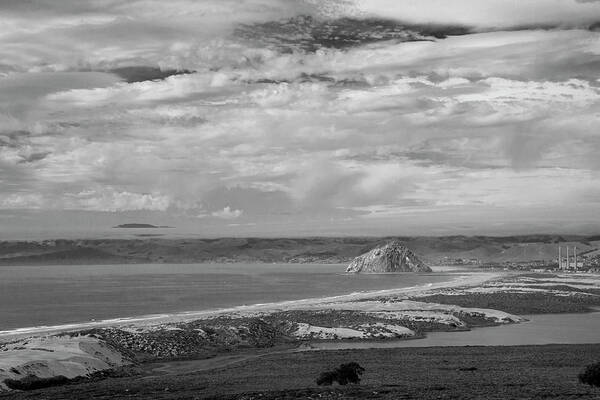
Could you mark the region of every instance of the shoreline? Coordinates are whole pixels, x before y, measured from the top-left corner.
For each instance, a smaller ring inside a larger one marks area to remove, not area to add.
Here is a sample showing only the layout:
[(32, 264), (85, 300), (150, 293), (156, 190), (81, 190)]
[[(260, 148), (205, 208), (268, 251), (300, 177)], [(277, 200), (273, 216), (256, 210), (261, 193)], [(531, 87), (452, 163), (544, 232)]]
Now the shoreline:
[(356, 292), (340, 295), (274, 302), (195, 311), (185, 311), (173, 313), (149, 314), (137, 316), (114, 318), (105, 320), (71, 323), (49, 326), (39, 326), (18, 328), (0, 331), (0, 341), (13, 340), (34, 335), (44, 335), (57, 334), (69, 331), (113, 327), (117, 328), (130, 326), (143, 327), (151, 327), (156, 325), (176, 323), (221, 316), (246, 316), (258, 313), (272, 312), (278, 310), (291, 310), (317, 306), (333, 302), (358, 301), (369, 298), (384, 296), (418, 295), (429, 291), (441, 289), (451, 289), (463, 286), (474, 286), (506, 276), (511, 276), (505, 272), (475, 271), (471, 272), (461, 271), (460, 275), (448, 281), (400, 288)]
[[(397, 341), (416, 343), (427, 338), (427, 334), (448, 332), (454, 335), (467, 335), (478, 327), (521, 326), (525, 319), (509, 311), (517, 303), (523, 309), (538, 309), (542, 304), (545, 315), (572, 309), (579, 313), (600, 305), (600, 276), (593, 275), (517, 274), (502, 272), (476, 272), (458, 274), (448, 281), (408, 287), (353, 293), (342, 295), (193, 312), (147, 316), (97, 322), (57, 327), (39, 327), (4, 336), (5, 342), (0, 341), (0, 349), (5, 357), (0, 364), (0, 378), (18, 380), (30, 374), (43, 379), (64, 375), (69, 378), (93, 379), (95, 372), (105, 376), (118, 372), (120, 366), (132, 365), (141, 367), (154, 362), (178, 364), (186, 360), (193, 361), (190, 365), (204, 365), (200, 360), (213, 359), (245, 359), (254, 352), (269, 352), (283, 346), (299, 347), (321, 342), (364, 345)], [(108, 349), (114, 356), (108, 365), (97, 357), (91, 347)], [(81, 355), (96, 363), (94, 369), (82, 373)], [(335, 350), (334, 355), (348, 350)], [(296, 349), (295, 354), (307, 353)], [(459, 347), (470, 345), (464, 341)]]

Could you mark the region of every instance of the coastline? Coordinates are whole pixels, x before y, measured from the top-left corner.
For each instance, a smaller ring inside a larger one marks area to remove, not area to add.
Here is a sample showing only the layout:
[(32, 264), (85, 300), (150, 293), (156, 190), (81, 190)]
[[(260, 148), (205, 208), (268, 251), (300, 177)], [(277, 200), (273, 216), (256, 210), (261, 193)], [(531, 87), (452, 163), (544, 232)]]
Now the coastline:
[[(600, 306), (600, 276), (578, 274), (519, 274), (486, 271), (458, 275), (449, 281), (402, 288), (353, 293), (343, 295), (211, 310), (138, 317), (108, 321), (57, 327), (40, 327), (3, 336), (0, 349), (7, 356), (0, 364), (0, 390), (8, 388), (2, 382), (18, 380), (30, 375), (42, 380), (62, 376), (71, 379), (86, 379), (118, 375), (132, 364), (136, 368), (158, 362), (173, 365), (189, 361), (191, 365), (222, 365), (217, 362), (200, 362), (204, 360), (225, 360), (227, 365), (255, 359), (250, 354), (261, 352), (267, 356), (281, 348), (294, 349), (291, 353), (303, 353), (301, 346), (317, 342), (365, 343), (402, 341), (417, 342), (432, 332), (453, 332), (458, 335), (473, 328), (517, 324), (527, 319), (508, 312), (517, 300), (523, 310), (534, 310), (544, 305), (543, 313), (572, 311), (587, 312)], [(111, 361), (110, 365), (100, 363), (88, 349), (104, 347), (120, 357)], [(82, 373), (82, 355), (95, 366)]]
[(448, 281), (401, 288), (349, 293), (349, 294), (265, 303), (195, 311), (185, 311), (173, 313), (151, 314), (110, 319), (104, 320), (73, 323), (50, 326), (42, 326), (26, 327), (0, 331), (0, 341), (13, 340), (33, 335), (45, 335), (56, 334), (68, 331), (110, 327), (126, 327), (130, 326), (143, 327), (150, 327), (162, 324), (183, 322), (226, 315), (246, 316), (258, 313), (279, 310), (291, 310), (317, 306), (329, 303), (343, 301), (355, 301), (375, 297), (385, 296), (418, 295), (429, 291), (441, 289), (451, 289), (462, 286), (475, 286), (507, 275), (507, 273), (485, 271), (485, 272), (476, 271), (467, 273), (462, 271), (460, 275)]
[[(502, 274), (485, 272), (455, 275), (448, 281), (401, 288), (358, 292), (334, 296), (232, 307), (220, 309), (151, 315), (63, 325), (26, 328), (0, 332), (0, 349), (5, 355), (0, 363), (0, 392), (9, 388), (6, 381), (18, 381), (25, 376), (32, 376), (36, 379), (53, 379), (57, 376), (69, 380), (120, 369), (133, 363), (174, 358), (191, 358), (207, 359), (219, 354), (263, 348), (268, 349), (281, 345), (296, 348), (303, 339), (300, 335), (295, 339), (263, 340), (262, 336), (271, 336), (270, 330), (257, 332), (255, 341), (241, 347), (237, 350), (228, 343), (239, 341), (239, 335), (257, 320), (259, 330), (264, 328), (261, 317), (280, 314), (289, 331), (285, 338), (296, 328), (299, 332), (303, 326), (306, 339), (321, 335), (326, 339), (335, 339), (349, 332), (359, 332), (345, 328), (330, 328), (330, 332), (324, 332), (309, 324), (284, 321), (289, 317), (286, 313), (303, 312), (318, 314), (319, 310), (346, 304), (369, 304), (368, 300), (377, 297), (399, 296), (404, 297), (428, 293), (433, 290), (450, 290), (457, 287), (475, 286), (498, 277)], [(225, 322), (225, 326), (216, 326), (228, 336), (224, 341), (207, 345), (198, 342), (207, 341), (208, 327), (197, 328), (194, 324), (209, 320)], [(390, 325), (385, 333), (389, 337), (419, 337), (422, 335), (407, 328)], [(182, 338), (174, 334), (178, 334), (184, 328), (188, 334)], [(374, 324), (373, 328), (386, 330), (386, 326)], [(188, 344), (176, 352), (172, 351), (183, 343)], [(360, 332), (358, 336), (367, 338), (365, 333)], [(231, 329), (238, 332), (231, 337)], [(189, 332), (193, 336), (191, 348)], [(140, 355), (140, 351), (149, 355)]]

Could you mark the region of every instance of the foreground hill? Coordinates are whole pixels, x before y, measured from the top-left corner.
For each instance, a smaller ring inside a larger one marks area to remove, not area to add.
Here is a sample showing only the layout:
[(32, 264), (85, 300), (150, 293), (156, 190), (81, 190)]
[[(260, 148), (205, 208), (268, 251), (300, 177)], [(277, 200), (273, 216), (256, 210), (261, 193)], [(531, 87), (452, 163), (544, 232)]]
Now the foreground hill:
[(577, 247), (580, 254), (600, 250), (600, 236), (527, 235), (523, 236), (495, 237), (478, 236), (416, 237), (364, 237), (278, 238), (169, 239), (165, 238), (56, 240), (36, 241), (0, 241), (0, 264), (40, 264), (56, 260), (61, 263), (177, 263), (222, 262), (347, 263), (377, 246), (396, 240), (412, 250), (414, 254), (428, 264), (433, 265), (453, 259), (476, 260), (483, 263), (488, 262), (546, 260), (556, 259), (558, 243)]
[[(126, 370), (113, 377), (38, 390), (0, 394), (0, 399), (22, 400), (37, 399), (156, 399), (262, 399), (411, 399), (415, 400), (446, 399), (598, 399), (598, 389), (577, 382), (577, 375), (587, 365), (600, 359), (600, 344), (576, 345), (449, 347), (374, 349), (273, 354), (211, 369), (194, 366), (194, 361), (141, 366), (138, 374)], [(321, 373), (349, 361), (358, 362), (365, 370), (360, 385), (320, 387), (314, 381)]]

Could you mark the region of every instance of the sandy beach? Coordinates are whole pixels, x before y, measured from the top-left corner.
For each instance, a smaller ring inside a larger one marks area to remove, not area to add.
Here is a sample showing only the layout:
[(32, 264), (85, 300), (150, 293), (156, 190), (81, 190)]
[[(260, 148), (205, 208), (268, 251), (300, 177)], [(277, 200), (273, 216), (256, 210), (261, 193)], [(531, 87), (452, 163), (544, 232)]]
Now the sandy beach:
[(210, 310), (182, 312), (178, 313), (145, 315), (97, 321), (92, 321), (52, 326), (27, 327), (8, 330), (0, 330), (0, 340), (12, 340), (33, 335), (46, 335), (69, 331), (108, 327), (153, 327), (165, 324), (189, 321), (226, 315), (239, 316), (248, 316), (256, 314), (281, 310), (288, 310), (320, 307), (333, 302), (348, 302), (381, 296), (388, 296), (415, 295), (445, 288), (450, 289), (462, 286), (476, 286), (484, 282), (496, 279), (506, 274), (499, 272), (475, 272), (471, 273), (465, 272), (449, 281), (433, 284), (395, 289), (351, 293), (339, 296), (325, 297), (270, 303), (258, 304)]
[[(460, 275), (448, 282), (396, 289), (353, 293), (347, 295), (235, 307), (225, 309), (143, 316), (56, 326), (25, 328), (0, 332), (0, 344), (3, 356), (0, 366), (0, 388), (7, 389), (7, 385), (1, 383), (7, 379), (18, 379), (31, 375), (44, 379), (56, 376), (63, 376), (70, 379), (129, 364), (134, 361), (127, 351), (101, 335), (90, 334), (90, 329), (94, 332), (129, 332), (137, 335), (155, 332), (179, 331), (182, 324), (221, 319), (246, 321), (251, 318), (258, 318), (297, 311), (318, 313), (322, 310), (343, 310), (358, 313), (370, 313), (387, 312), (386, 319), (398, 312), (404, 313), (404, 317), (437, 319), (441, 322), (461, 325), (460, 321), (450, 315), (456, 307), (443, 306), (443, 311), (420, 302), (405, 303), (399, 308), (367, 300), (382, 297), (405, 297), (422, 295), (434, 291), (469, 286), (476, 286), (499, 277), (499, 273), (473, 273)], [(414, 337), (417, 333), (409, 328), (390, 323), (361, 324), (360, 329), (340, 327), (323, 327), (300, 322), (296, 322), (290, 336), (298, 340), (312, 339), (335, 340), (345, 339), (400, 338)], [(195, 334), (201, 338), (207, 334), (199, 328)], [(508, 314), (501, 313), (497, 319), (508, 318)], [(518, 318), (513, 318), (513, 322), (518, 322)]]

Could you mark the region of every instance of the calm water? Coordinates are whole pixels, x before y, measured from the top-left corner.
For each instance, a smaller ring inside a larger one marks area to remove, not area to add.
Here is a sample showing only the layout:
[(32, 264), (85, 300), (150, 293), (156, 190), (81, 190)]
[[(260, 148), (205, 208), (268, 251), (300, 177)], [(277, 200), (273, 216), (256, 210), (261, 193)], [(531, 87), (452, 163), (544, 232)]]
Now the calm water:
[(0, 330), (46, 325), (53, 325), (159, 313), (201, 310), (261, 303), (345, 294), (360, 291), (399, 288), (451, 280), (456, 276), (448, 272), (421, 274), (344, 275), (345, 265), (269, 264), (195, 264), (191, 265), (156, 264), (152, 265), (68, 266), (28, 266), (0, 267)]
[(448, 346), (521, 345), (568, 344), (600, 343), (600, 312), (580, 314), (544, 314), (523, 316), (530, 320), (524, 323), (490, 327), (477, 328), (466, 332), (436, 332), (428, 333), (426, 338), (422, 339), (381, 342), (356, 342), (334, 343), (320, 342), (311, 344), (311, 349), (318, 350), (330, 350), (368, 348), (427, 347)]

